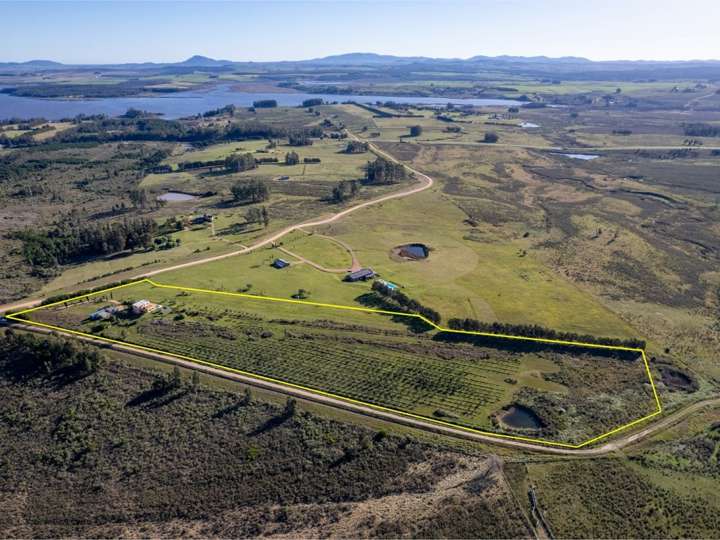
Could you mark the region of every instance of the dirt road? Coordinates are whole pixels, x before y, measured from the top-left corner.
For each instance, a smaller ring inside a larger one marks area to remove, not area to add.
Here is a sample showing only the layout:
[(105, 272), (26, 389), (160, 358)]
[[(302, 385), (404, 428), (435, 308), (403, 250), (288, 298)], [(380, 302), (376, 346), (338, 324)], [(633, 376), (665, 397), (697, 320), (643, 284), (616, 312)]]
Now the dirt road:
[(478, 442), (496, 444), (528, 451), (559, 455), (592, 457), (606, 455), (641, 441), (656, 433), (668, 428), (690, 415), (707, 407), (720, 406), (720, 398), (714, 398), (695, 403), (673, 413), (651, 424), (639, 431), (631, 432), (616, 439), (596, 447), (575, 449), (548, 446), (534, 443), (500, 438), (464, 430), (389, 411), (381, 410), (369, 406), (315, 393), (311, 391), (274, 382), (239, 373), (228, 371), (188, 359), (180, 358), (172, 355), (138, 349), (130, 345), (112, 344), (92, 338), (24, 324), (18, 323), (13, 326), (32, 332), (46, 334), (52, 333), (65, 335), (107, 348), (199, 371), (211, 375), (248, 384), (275, 392), (326, 405), (371, 417), (435, 433)]
[[(130, 279), (140, 279), (157, 275), (162, 273), (225, 259), (250, 252), (265, 246), (271, 245), (290, 233), (302, 228), (310, 228), (332, 223), (360, 209), (379, 204), (383, 202), (412, 195), (430, 188), (434, 182), (432, 178), (406, 165), (407, 169), (415, 175), (417, 182), (413, 187), (392, 193), (357, 204), (329, 216), (288, 226), (264, 238), (249, 246), (243, 246), (241, 249), (219, 255), (204, 258), (165, 267), (134, 276)], [(0, 313), (12, 310), (25, 309), (37, 306), (41, 303), (42, 299), (34, 299), (10, 304), (0, 305)], [(370, 148), (375, 154), (394, 162), (399, 162), (392, 156), (370, 143)], [(355, 140), (359, 140), (355, 135), (348, 133), (349, 137)]]
[[(430, 188), (435, 183), (432, 178), (406, 165), (407, 169), (414, 174), (419, 183), (411, 188), (389, 194), (357, 204), (327, 217), (288, 226), (266, 237), (251, 245), (232, 252), (166, 267), (135, 276), (137, 278), (151, 277), (169, 271), (185, 268), (244, 254), (265, 246), (271, 245), (290, 233), (302, 228), (310, 228), (329, 224), (339, 220), (346, 216), (363, 208), (379, 204), (383, 202), (412, 195)], [(394, 162), (399, 161), (370, 143), (371, 150), (376, 154)], [(349, 137), (355, 140), (360, 140), (355, 136), (349, 133)]]

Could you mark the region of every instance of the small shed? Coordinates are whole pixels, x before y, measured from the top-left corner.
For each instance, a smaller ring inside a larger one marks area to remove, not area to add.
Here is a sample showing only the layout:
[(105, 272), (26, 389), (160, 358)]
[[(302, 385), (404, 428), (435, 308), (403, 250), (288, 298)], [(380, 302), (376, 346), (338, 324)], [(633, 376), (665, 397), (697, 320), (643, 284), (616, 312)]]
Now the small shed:
[(96, 311), (90, 314), (89, 318), (94, 321), (101, 320), (105, 320), (109, 319), (112, 315), (108, 310), (103, 308)]
[(349, 282), (366, 281), (374, 277), (375, 275), (374, 271), (370, 268), (362, 268), (362, 269), (352, 272), (346, 275), (345, 280)]
[(289, 262), (283, 259), (279, 258), (277, 258), (272, 262), (271, 266), (272, 266), (277, 269), (282, 269), (287, 267), (291, 265), (290, 264)]

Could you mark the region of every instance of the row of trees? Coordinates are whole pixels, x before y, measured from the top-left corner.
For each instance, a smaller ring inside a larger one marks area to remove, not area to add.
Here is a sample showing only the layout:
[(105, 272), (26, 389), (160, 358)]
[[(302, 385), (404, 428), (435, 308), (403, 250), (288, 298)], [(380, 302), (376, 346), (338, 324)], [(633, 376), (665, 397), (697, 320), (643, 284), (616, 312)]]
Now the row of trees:
[(646, 344), (644, 340), (632, 338), (628, 339), (601, 337), (589, 335), (583, 335), (571, 332), (564, 332), (536, 325), (528, 325), (494, 322), (490, 323), (468, 318), (463, 319), (453, 318), (448, 321), (448, 328), (459, 330), (481, 332), (496, 334), (516, 335), (528, 337), (588, 343), (635, 348), (644, 348)]
[(720, 137), (720, 125), (716, 125), (705, 123), (688, 123), (683, 125), (684, 133), (686, 136), (701, 137)]
[(374, 185), (391, 184), (406, 179), (406, 169), (402, 164), (396, 163), (382, 158), (378, 158), (373, 162), (368, 162), (365, 167), (366, 177), (365, 176), (366, 183)]
[(386, 299), (390, 299), (404, 310), (419, 314), (436, 324), (440, 322), (441, 318), (439, 313), (433, 309), (423, 305), (417, 301), (409, 297), (396, 289), (392, 289), (378, 281), (374, 281), (371, 289)]
[(320, 136), (318, 135), (313, 135), (314, 130), (303, 130), (299, 131), (293, 131), (288, 134), (288, 142), (290, 146), (308, 146), (313, 144), (312, 136)]
[(248, 181), (238, 182), (231, 187), (231, 191), (233, 198), (236, 203), (254, 203), (263, 202), (269, 199), (270, 191), (266, 183), (260, 180), (250, 180)]
[(76, 143), (81, 142), (109, 142), (127, 140), (184, 142), (203, 145), (226, 141), (237, 141), (253, 139), (277, 139), (292, 136), (295, 142), (308, 141), (310, 137), (320, 137), (323, 129), (319, 126), (307, 127), (300, 132), (296, 129), (267, 124), (255, 120), (234, 122), (222, 125), (199, 126), (180, 120), (167, 120), (154, 117), (124, 118), (107, 118), (101, 117), (91, 120), (87, 120), (70, 129), (58, 133), (51, 141), (56, 142)]
[(271, 99), (266, 99), (264, 100), (257, 100), (253, 102), (253, 107), (256, 108), (274, 108), (278, 106), (277, 100)]
[(52, 267), (73, 262), (80, 258), (111, 254), (126, 250), (144, 249), (153, 246), (153, 238), (159, 229), (154, 219), (138, 218), (114, 222), (97, 224), (75, 225), (61, 224), (48, 231), (40, 231), (26, 230), (15, 233), (14, 237), (23, 241), (22, 252), (27, 262), (34, 266)]

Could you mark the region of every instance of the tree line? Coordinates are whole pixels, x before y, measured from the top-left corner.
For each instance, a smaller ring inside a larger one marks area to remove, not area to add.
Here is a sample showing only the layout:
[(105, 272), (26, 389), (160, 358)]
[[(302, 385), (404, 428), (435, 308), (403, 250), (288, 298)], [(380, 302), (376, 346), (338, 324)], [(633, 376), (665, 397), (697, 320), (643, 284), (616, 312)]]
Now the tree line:
[(422, 316), (436, 324), (440, 322), (441, 318), (439, 313), (433, 309), (423, 305), (419, 302), (409, 297), (396, 289), (392, 289), (379, 281), (374, 281), (371, 289), (386, 299), (390, 299), (404, 310), (409, 312), (416, 313)]
[(53, 375), (60, 371), (75, 375), (86, 375), (96, 371), (103, 362), (105, 357), (96, 349), (88, 347), (73, 341), (60, 338), (40, 337), (26, 333), (17, 333), (10, 328), (0, 339), (0, 365), (16, 376)]
[(23, 242), (22, 253), (27, 262), (33, 266), (48, 267), (72, 263), (80, 258), (106, 255), (126, 250), (144, 249), (153, 246), (153, 239), (158, 229), (156, 222), (145, 217), (107, 223), (79, 225), (71, 225), (61, 224), (48, 231), (38, 231), (28, 230), (15, 232), (13, 236)]
[(154, 141), (183, 142), (201, 146), (222, 142), (258, 139), (269, 139), (288, 138), (289, 144), (295, 146), (312, 145), (312, 138), (322, 136), (322, 127), (314, 126), (301, 129), (270, 125), (255, 120), (233, 122), (226, 125), (196, 126), (177, 120), (166, 120), (154, 117), (124, 117), (110, 118), (100, 117), (78, 123), (74, 127), (60, 132), (50, 139), (43, 141), (34, 140), (31, 135), (10, 138), (0, 133), (0, 144), (7, 147), (47, 145), (53, 143), (101, 143), (123, 141)]
[(683, 124), (683, 128), (685, 136), (704, 137), (720, 137), (720, 126), (711, 124), (698, 122), (699, 123), (689, 123)]
[(634, 348), (645, 348), (646, 344), (644, 340), (632, 338), (625, 339), (619, 338), (600, 337), (589, 335), (583, 335), (571, 332), (558, 331), (538, 325), (516, 324), (496, 322), (491, 323), (468, 318), (453, 318), (448, 321), (449, 329), (498, 334), (514, 335), (563, 341), (568, 341)]

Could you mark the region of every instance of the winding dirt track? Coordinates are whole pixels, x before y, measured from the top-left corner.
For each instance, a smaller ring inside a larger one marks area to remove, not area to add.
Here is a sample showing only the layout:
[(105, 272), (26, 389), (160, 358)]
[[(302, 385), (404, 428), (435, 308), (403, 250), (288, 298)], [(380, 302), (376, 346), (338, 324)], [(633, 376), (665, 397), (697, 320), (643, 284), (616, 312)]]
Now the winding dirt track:
[[(265, 246), (271, 245), (288, 234), (299, 229), (324, 225), (332, 223), (358, 210), (394, 199), (406, 197), (423, 191), (431, 187), (435, 183), (431, 177), (413, 168), (406, 165), (406, 169), (412, 172), (419, 182), (411, 188), (395, 192), (357, 204), (327, 217), (288, 226), (264, 238), (249, 246), (244, 246), (240, 249), (231, 252), (165, 267), (134, 276), (130, 279), (138, 279), (155, 276), (162, 273), (225, 259), (250, 252)], [(16, 303), (0, 305), (0, 314), (10, 310), (27, 309), (39, 305), (42, 299), (33, 299)], [(399, 162), (394, 157), (369, 143), (372, 152), (394, 162)], [(348, 136), (353, 139), (359, 141), (356, 136), (348, 132)]]
[[(419, 183), (413, 187), (405, 190), (395, 192), (357, 204), (327, 217), (288, 226), (253, 244), (242, 249), (219, 255), (158, 269), (136, 276), (138, 278), (150, 277), (165, 272), (189, 267), (223, 259), (247, 253), (268, 245), (271, 245), (286, 235), (301, 228), (309, 228), (332, 223), (358, 210), (390, 200), (409, 196), (423, 191), (431, 187), (434, 183), (432, 178), (409, 166), (404, 166), (414, 174)], [(399, 162), (392, 156), (371, 144), (369, 145), (374, 153), (394, 162)], [(348, 134), (353, 140), (359, 140), (355, 135)]]

